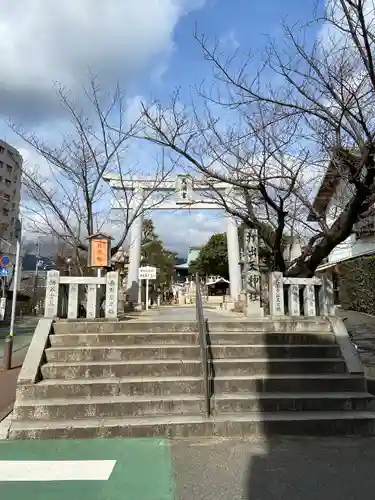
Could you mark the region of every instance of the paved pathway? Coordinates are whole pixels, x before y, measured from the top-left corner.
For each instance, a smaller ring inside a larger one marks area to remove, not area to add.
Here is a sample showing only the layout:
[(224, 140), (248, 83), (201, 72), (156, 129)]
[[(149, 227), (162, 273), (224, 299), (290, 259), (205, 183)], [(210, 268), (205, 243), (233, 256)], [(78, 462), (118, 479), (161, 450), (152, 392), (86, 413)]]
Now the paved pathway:
[[(151, 309), (142, 313), (141, 318), (152, 318), (169, 321), (195, 321), (196, 317), (196, 310), (195, 306), (165, 306), (160, 308)], [(210, 321), (224, 321), (242, 319), (239, 317), (232, 313), (221, 312), (213, 309), (205, 308), (204, 313), (205, 317)]]
[(25, 318), (16, 322), (15, 334), (13, 346), (12, 369), (4, 372), (2, 362), (3, 362), (4, 342), (5, 337), (9, 335), (9, 326), (0, 325), (0, 422), (12, 409), (15, 398), (16, 385), (19, 372), (29, 344), (33, 335), (38, 318)]
[[(39, 319), (38, 317), (29, 317), (31, 318), (17, 319), (16, 323), (14, 335), (13, 350), (15, 352), (29, 345), (35, 329), (37, 323)], [(4, 340), (9, 334), (9, 325), (4, 325), (0, 323), (0, 358), (4, 357), (3, 356), (4, 348)]]
[(348, 330), (353, 336), (353, 338), (357, 344), (362, 362), (367, 366), (375, 366), (375, 317), (354, 311), (350, 311), (337, 309), (337, 315), (342, 318), (347, 318), (345, 324)]
[(327, 439), (287, 438), (268, 441), (213, 439), (198, 439), (169, 441), (163, 438), (141, 438), (137, 439), (107, 439), (76, 441), (69, 440), (0, 442), (0, 485), (1, 497), (11, 500), (36, 499), (61, 500), (79, 500), (86, 498), (97, 500), (270, 500), (374, 500), (375, 476), (372, 471), (375, 460), (375, 440), (355, 438)]

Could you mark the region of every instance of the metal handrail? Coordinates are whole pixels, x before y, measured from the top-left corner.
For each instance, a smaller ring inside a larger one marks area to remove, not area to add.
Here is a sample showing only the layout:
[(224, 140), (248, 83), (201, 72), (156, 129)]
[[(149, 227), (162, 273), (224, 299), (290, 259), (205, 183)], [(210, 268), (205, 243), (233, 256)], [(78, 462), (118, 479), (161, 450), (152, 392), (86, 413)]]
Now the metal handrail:
[(200, 285), (200, 281), (198, 273), (196, 275), (196, 318), (198, 327), (198, 331), (202, 365), (205, 408), (205, 413), (206, 417), (210, 416), (211, 379), (210, 362), (208, 358), (207, 331), (207, 325), (204, 317), (202, 295)]

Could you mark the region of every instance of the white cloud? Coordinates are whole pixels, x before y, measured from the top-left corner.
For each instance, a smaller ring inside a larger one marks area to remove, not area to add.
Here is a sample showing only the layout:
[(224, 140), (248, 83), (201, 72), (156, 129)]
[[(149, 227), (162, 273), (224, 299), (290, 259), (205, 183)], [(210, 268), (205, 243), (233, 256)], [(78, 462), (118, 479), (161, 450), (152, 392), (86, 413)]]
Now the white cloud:
[(212, 234), (225, 232), (227, 224), (226, 215), (223, 211), (210, 211), (206, 210), (201, 212), (197, 211), (185, 212), (187, 211), (173, 212), (163, 211), (151, 214), (151, 217), (154, 223), (156, 233), (160, 236), (166, 247), (177, 252), (181, 255), (186, 256), (190, 246), (200, 246), (206, 243)]
[(204, 0), (81, 0), (63, 2), (58, 0), (0, 0), (0, 109), (10, 114), (14, 109), (43, 114), (44, 108), (52, 106), (53, 93), (52, 82), (61, 82), (73, 90), (83, 85), (89, 66), (93, 73), (99, 74), (102, 79), (120, 78), (124, 85), (131, 85), (144, 69), (160, 72), (173, 47), (173, 32), (180, 18), (188, 12), (203, 5)]

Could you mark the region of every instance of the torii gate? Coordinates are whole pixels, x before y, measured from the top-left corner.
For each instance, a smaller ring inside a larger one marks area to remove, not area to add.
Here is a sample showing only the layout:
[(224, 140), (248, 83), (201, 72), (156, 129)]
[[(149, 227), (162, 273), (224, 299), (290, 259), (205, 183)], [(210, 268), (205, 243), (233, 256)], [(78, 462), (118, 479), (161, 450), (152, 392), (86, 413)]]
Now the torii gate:
[[(127, 290), (129, 301), (135, 304), (138, 302), (138, 272), (141, 260), (141, 242), (143, 214), (148, 210), (223, 210), (222, 206), (214, 200), (204, 199), (197, 200), (193, 199), (193, 193), (203, 193), (216, 192), (229, 199), (240, 196), (233, 187), (226, 183), (218, 183), (212, 185), (203, 180), (197, 180), (185, 174), (158, 182), (153, 179), (124, 180), (118, 175), (109, 174), (104, 177), (112, 189), (132, 192), (130, 207), (121, 199), (112, 209), (124, 209), (129, 208), (138, 211), (141, 206), (142, 213), (135, 218), (130, 229), (129, 254), (129, 261)], [(237, 300), (241, 291), (242, 286), (239, 245), (236, 219), (232, 215), (227, 215), (227, 239), (231, 300)], [(168, 199), (168, 196), (159, 203), (152, 200), (151, 193), (177, 194), (177, 199)]]

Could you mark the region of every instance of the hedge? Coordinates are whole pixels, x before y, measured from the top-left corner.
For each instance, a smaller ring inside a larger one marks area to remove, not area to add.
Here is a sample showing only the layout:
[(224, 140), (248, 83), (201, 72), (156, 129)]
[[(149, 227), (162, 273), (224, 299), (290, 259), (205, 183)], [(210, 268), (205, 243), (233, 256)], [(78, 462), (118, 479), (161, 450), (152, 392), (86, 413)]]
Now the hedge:
[(359, 258), (339, 264), (338, 268), (339, 274), (339, 295), (340, 303), (343, 308), (375, 315), (375, 255), (373, 256)]

